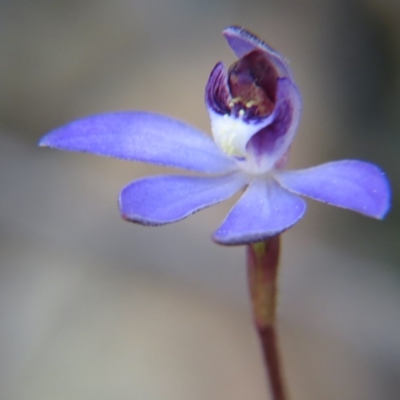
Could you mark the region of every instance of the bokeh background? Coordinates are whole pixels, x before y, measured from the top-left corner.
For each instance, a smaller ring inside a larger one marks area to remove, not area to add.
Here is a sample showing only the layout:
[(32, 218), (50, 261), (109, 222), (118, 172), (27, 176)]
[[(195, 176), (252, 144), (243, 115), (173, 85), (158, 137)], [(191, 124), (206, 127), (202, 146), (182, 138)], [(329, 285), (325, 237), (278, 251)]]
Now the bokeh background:
[(111, 110), (147, 109), (175, 116), (209, 132), (209, 123), (203, 103), (204, 85), (212, 68), (220, 59), (229, 65), (234, 59), (219, 32), (230, 24), (242, 24), (280, 50), (290, 61), (304, 100), (303, 119), (292, 151), (291, 168), (303, 168), (334, 159), (353, 158), (370, 160), (386, 170), (393, 186), (393, 208), (384, 223), (311, 202), (305, 219), (284, 235), (280, 301), (280, 330), (289, 390), (294, 400), (355, 400), (398, 399), (400, 390), (400, 214), (398, 208), (400, 172), (400, 3), (396, 0), (84, 0), (0, 0), (0, 398), (7, 400), (70, 400), (265, 399), (268, 395), (258, 343), (251, 324), (243, 249), (218, 247), (208, 238), (233, 203), (233, 199), (171, 226), (151, 229), (123, 222), (118, 213), (117, 198), (120, 188), (136, 177), (161, 172), (160, 168), (91, 156), (37, 148), (36, 143), (45, 132), (77, 117)]

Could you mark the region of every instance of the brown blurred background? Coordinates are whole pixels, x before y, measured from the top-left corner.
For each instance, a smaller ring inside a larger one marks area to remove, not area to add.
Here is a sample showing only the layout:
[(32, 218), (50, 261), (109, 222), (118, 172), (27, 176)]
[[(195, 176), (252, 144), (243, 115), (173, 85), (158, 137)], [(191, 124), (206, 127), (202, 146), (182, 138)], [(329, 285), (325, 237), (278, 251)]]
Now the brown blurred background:
[(393, 187), (393, 208), (384, 223), (311, 202), (305, 219), (284, 235), (281, 282), (280, 321), (285, 367), (293, 400), (398, 400), (400, 389), (400, 214), (398, 210), (400, 130), (400, 3), (396, 0), (115, 0), (0, 0), (0, 398), (7, 400), (98, 400), (102, 399), (175, 400), (262, 400), (267, 392), (257, 340), (251, 325), (243, 248), (225, 248), (213, 244), (209, 238), (234, 201), (228, 201), (174, 225), (150, 229), (121, 221), (117, 210), (118, 191), (135, 177), (162, 172), (159, 168), (103, 158), (36, 148), (37, 140), (50, 129), (87, 114), (123, 109), (147, 109), (178, 117), (209, 132), (209, 123), (203, 101), (204, 86), (212, 68), (220, 59), (228, 65), (234, 60), (220, 33), (228, 24), (242, 24), (280, 50), (290, 61), (303, 96), (304, 108), (302, 123), (292, 151), (291, 168), (303, 168), (334, 159), (357, 158), (377, 163), (387, 171)]

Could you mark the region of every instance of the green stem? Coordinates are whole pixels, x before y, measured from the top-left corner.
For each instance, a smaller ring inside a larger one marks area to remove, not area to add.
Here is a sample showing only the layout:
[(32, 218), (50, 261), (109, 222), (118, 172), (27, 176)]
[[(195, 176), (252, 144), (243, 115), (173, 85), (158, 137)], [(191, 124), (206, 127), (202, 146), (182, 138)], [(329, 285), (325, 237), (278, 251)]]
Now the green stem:
[(287, 400), (284, 384), (276, 328), (276, 315), (277, 287), (278, 267), (280, 247), (280, 238), (278, 234), (264, 242), (260, 242), (248, 245), (247, 250), (248, 277), (255, 324), (258, 332), (262, 347), (264, 359), (273, 400)]

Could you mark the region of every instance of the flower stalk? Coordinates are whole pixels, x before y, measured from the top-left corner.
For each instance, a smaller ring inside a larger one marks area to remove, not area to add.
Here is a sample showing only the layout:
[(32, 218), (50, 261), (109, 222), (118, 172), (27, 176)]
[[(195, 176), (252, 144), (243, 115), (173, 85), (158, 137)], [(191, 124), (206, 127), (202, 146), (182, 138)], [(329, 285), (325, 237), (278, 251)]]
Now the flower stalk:
[(255, 325), (260, 339), (268, 380), (273, 400), (287, 400), (284, 382), (276, 328), (277, 283), (280, 247), (280, 236), (276, 235), (265, 241), (254, 243), (247, 245), (247, 261), (249, 288), (252, 304)]

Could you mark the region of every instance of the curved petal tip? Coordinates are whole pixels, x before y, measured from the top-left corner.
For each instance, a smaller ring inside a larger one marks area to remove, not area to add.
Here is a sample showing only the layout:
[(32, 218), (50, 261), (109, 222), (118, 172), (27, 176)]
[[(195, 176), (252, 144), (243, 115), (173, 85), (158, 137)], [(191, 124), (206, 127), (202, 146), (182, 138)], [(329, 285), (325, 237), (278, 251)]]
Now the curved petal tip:
[(294, 193), (306, 196), (325, 203), (358, 212), (367, 216), (382, 220), (390, 209), (391, 190), (388, 179), (386, 175), (380, 168), (373, 164), (367, 162), (355, 160), (343, 160), (341, 161), (331, 162), (304, 170), (281, 172), (276, 177), (282, 186)]
[(147, 177), (133, 182), (124, 188), (120, 194), (119, 203), (121, 214), (124, 219), (146, 225), (161, 225), (171, 223), (182, 219), (202, 209), (218, 203), (232, 196), (246, 184), (246, 175), (239, 173), (233, 173), (215, 177), (177, 176), (179, 175)]
[(282, 55), (251, 32), (240, 26), (229, 26), (222, 32), (228, 44), (236, 56), (240, 58), (255, 49), (259, 49), (263, 51), (267, 54), (278, 70), (281, 77), (285, 76), (292, 79), (293, 76), (288, 63)]

